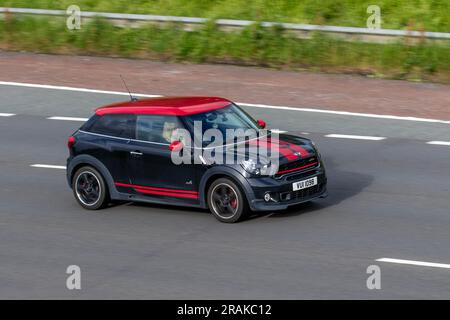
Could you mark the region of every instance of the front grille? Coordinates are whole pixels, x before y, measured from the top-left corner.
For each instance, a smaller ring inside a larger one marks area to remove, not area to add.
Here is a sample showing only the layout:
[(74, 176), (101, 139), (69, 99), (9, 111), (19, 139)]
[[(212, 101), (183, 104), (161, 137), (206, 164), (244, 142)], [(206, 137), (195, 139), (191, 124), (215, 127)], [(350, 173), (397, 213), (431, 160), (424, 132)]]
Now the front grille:
[[(294, 181), (299, 180), (305, 178), (306, 178), (311, 175), (311, 172), (308, 170), (303, 170), (299, 172), (292, 172), (292, 174), (286, 176), (286, 181)], [(314, 167), (311, 168), (314, 169)], [(310, 169), (309, 167), (308, 169)]]
[(311, 157), (294, 161), (284, 164), (280, 165), (279, 169), (276, 175), (275, 176), (277, 177), (287, 173), (296, 172), (301, 170), (305, 170), (314, 168), (318, 166), (318, 160), (316, 156)]

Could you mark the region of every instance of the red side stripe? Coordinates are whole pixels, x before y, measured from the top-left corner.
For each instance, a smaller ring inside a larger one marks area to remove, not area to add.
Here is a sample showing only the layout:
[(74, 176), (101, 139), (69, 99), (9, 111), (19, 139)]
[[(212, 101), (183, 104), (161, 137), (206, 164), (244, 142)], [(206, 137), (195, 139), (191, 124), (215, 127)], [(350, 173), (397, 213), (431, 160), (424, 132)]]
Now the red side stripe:
[(194, 191), (176, 189), (162, 188), (142, 186), (129, 184), (121, 183), (116, 182), (115, 185), (121, 187), (129, 187), (134, 189), (139, 192), (150, 194), (164, 195), (169, 196), (189, 198), (198, 198), (198, 192)]
[(198, 195), (191, 194), (177, 193), (168, 192), (158, 191), (154, 191), (146, 189), (138, 188), (134, 188), (136, 191), (141, 193), (148, 194), (158, 195), (174, 197), (187, 198), (194, 199), (198, 199)]

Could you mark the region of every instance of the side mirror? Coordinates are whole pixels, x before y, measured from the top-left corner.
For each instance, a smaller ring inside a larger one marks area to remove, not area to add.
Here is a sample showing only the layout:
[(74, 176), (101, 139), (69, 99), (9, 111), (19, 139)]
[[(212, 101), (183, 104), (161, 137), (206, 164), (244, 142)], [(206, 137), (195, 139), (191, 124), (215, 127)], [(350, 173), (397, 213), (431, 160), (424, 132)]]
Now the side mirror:
[(263, 120), (259, 119), (258, 121), (257, 119), (257, 123), (260, 128), (263, 129), (266, 127), (266, 122)]
[(169, 150), (171, 151), (173, 151), (177, 152), (182, 150), (184, 146), (182, 142), (180, 141), (176, 141), (172, 142), (169, 146)]

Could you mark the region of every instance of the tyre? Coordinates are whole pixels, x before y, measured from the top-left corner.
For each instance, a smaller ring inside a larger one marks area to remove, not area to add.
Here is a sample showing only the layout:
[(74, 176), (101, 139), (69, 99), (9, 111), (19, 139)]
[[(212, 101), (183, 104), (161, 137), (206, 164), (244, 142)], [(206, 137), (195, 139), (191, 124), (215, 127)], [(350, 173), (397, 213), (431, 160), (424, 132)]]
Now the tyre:
[(236, 183), (227, 178), (221, 178), (214, 181), (208, 189), (207, 198), (208, 205), (212, 213), (219, 221), (227, 223), (233, 223), (241, 220), (248, 214), (248, 204), (244, 194)]
[(89, 210), (97, 210), (105, 207), (109, 202), (109, 193), (103, 177), (97, 170), (90, 166), (86, 166), (77, 170), (72, 181), (72, 187), (75, 198), (82, 207)]

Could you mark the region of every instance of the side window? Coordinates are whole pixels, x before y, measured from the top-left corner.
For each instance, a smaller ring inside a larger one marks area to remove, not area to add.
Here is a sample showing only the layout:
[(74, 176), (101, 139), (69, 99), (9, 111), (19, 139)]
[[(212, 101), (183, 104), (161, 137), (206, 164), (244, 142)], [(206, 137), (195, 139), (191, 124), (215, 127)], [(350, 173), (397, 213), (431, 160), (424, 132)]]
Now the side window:
[(88, 121), (83, 124), (80, 128), (80, 130), (86, 131), (90, 131), (90, 129), (95, 122), (101, 117), (96, 114), (93, 115), (93, 116), (88, 119)]
[(134, 120), (134, 115), (114, 114), (109, 115), (105, 115), (101, 117), (95, 122), (90, 126), (89, 131), (95, 133), (107, 135), (124, 138), (133, 138)]
[(155, 115), (138, 115), (136, 121), (136, 139), (144, 141), (162, 143), (169, 144), (174, 141), (172, 141), (172, 136), (175, 130), (183, 128), (183, 126), (179, 119), (175, 116)]

